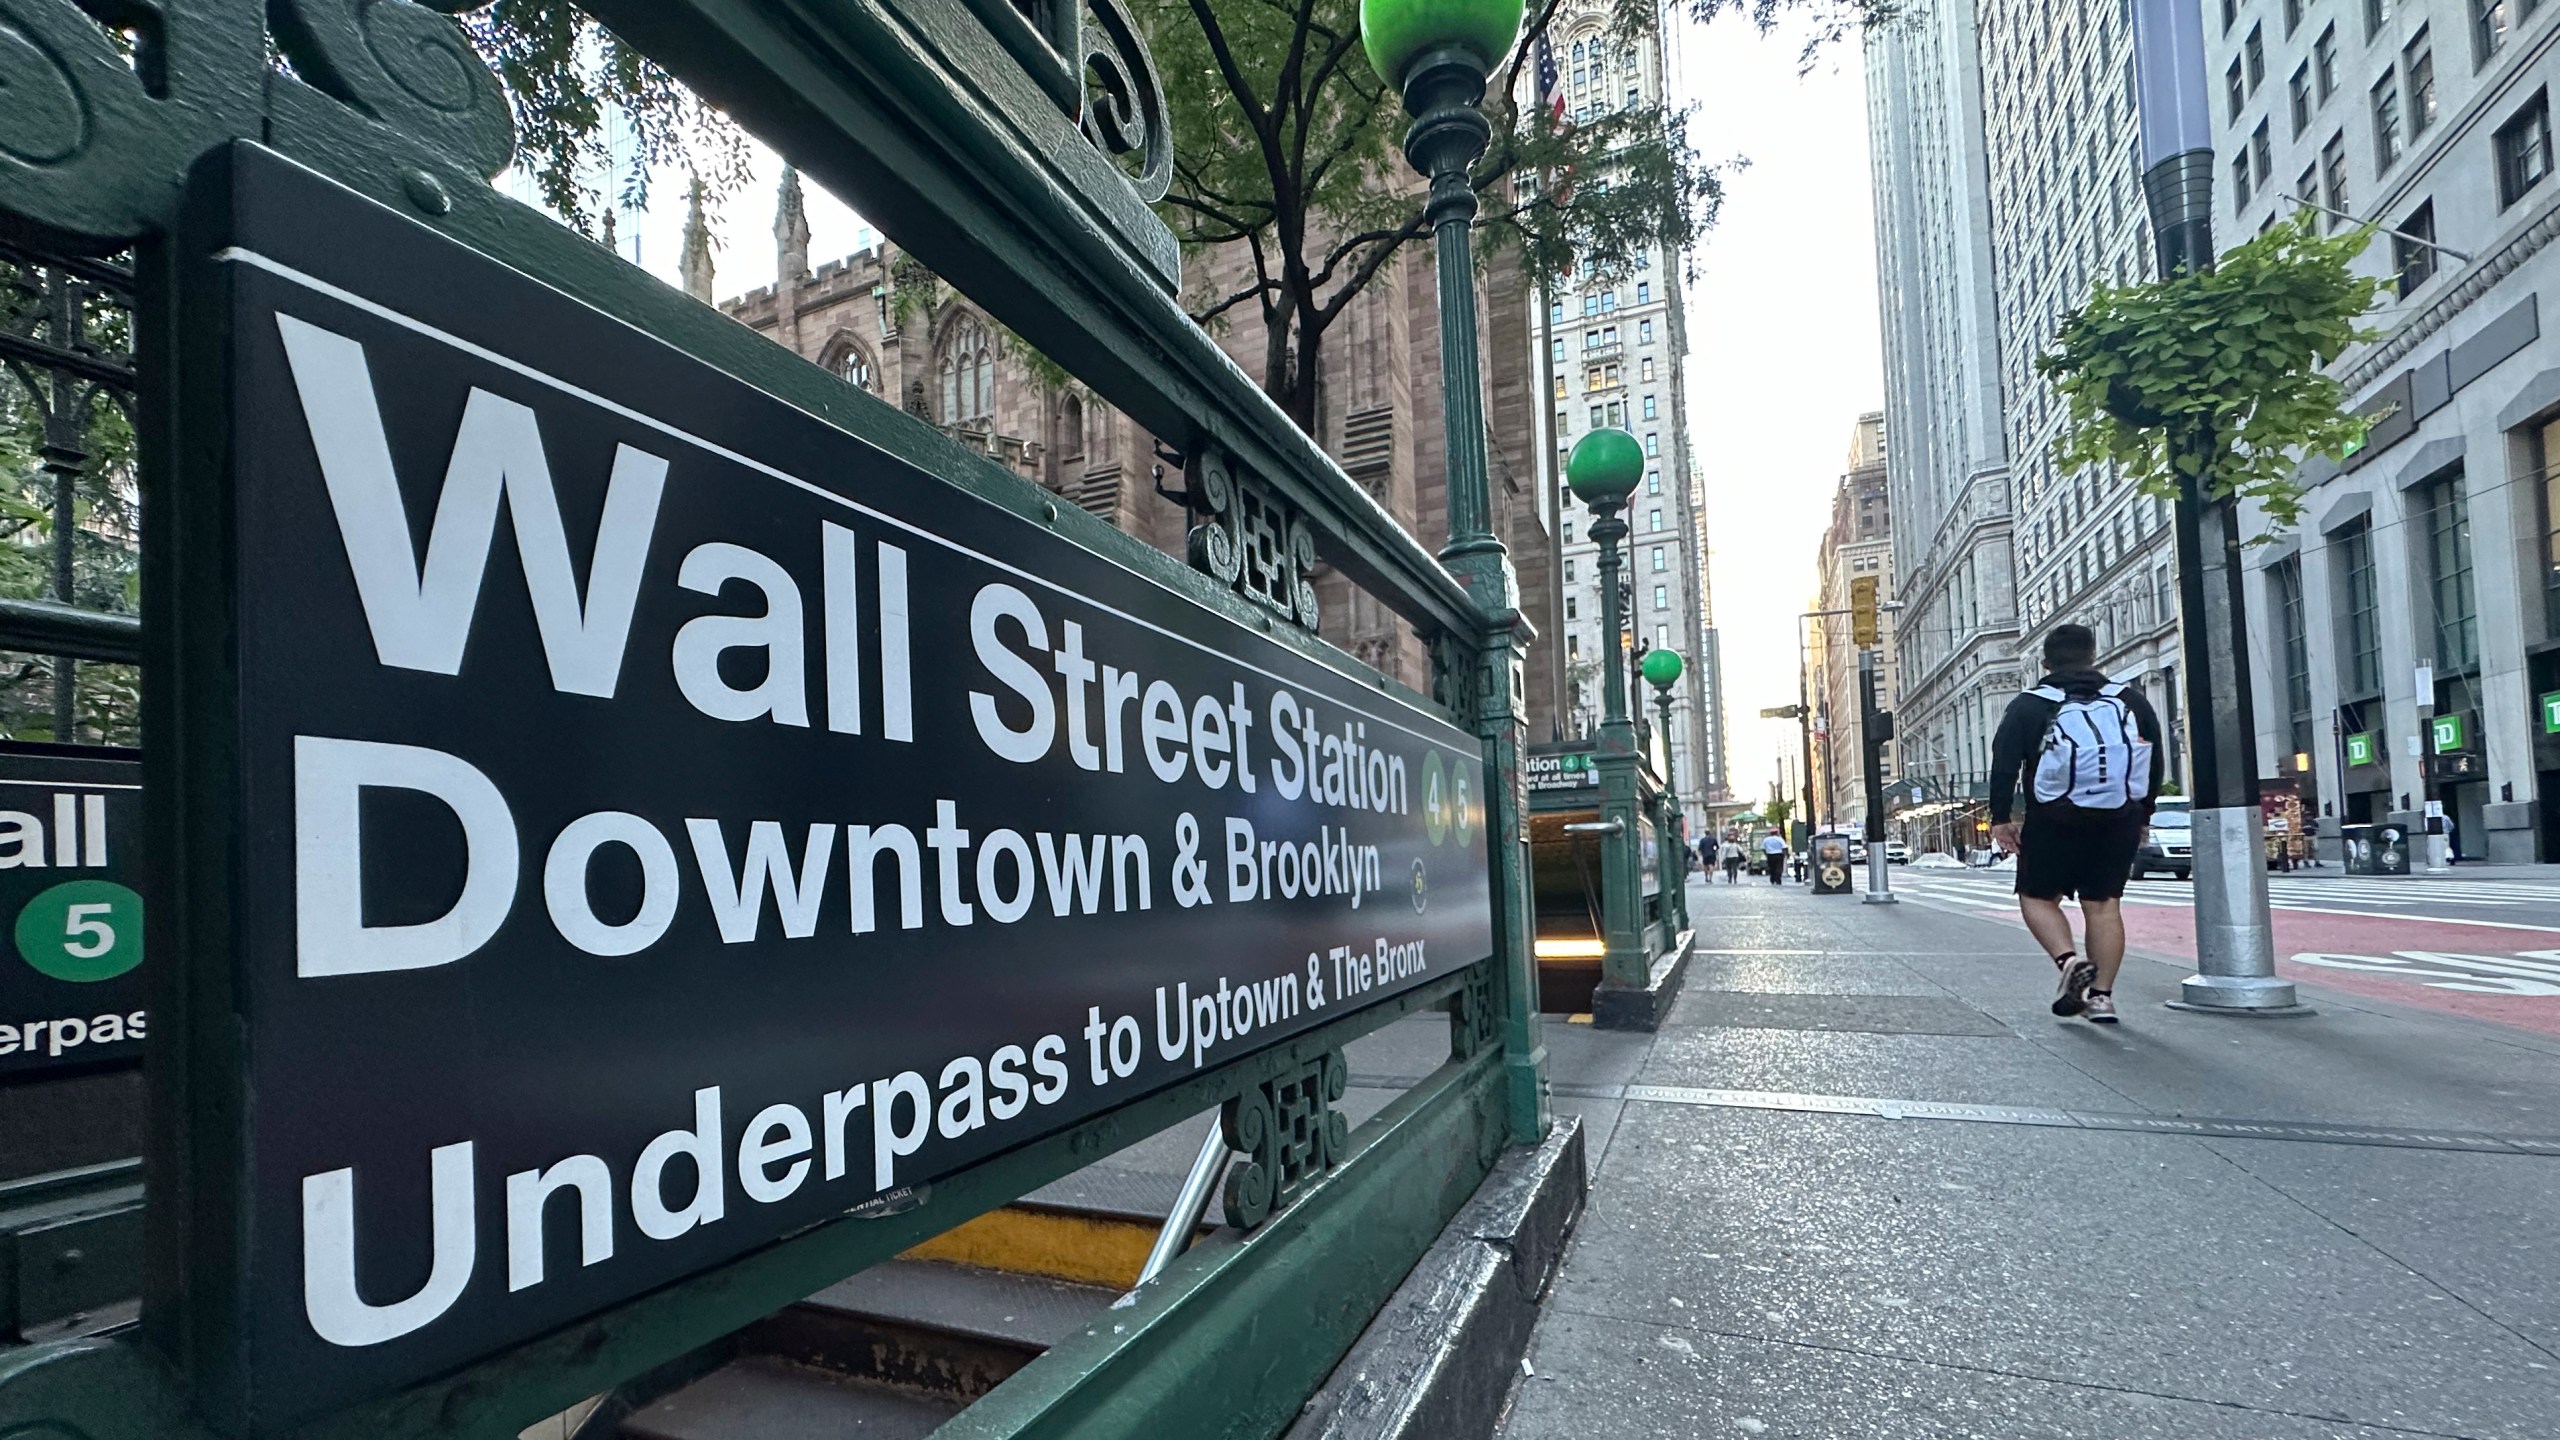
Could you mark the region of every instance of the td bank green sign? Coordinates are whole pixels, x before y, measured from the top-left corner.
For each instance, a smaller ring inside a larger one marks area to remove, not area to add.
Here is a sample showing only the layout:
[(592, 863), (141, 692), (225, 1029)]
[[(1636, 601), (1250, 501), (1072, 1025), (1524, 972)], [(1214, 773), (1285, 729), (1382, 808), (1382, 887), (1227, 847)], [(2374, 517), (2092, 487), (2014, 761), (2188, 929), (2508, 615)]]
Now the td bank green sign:
[(2359, 732), (2344, 736), (2346, 763), (2351, 767), (2369, 765), (2376, 762), (2378, 750), (2377, 736), (2372, 732)]
[(9, 953), (0, 956), (0, 1083), (71, 1068), (137, 1062), (148, 1023), (141, 966), (145, 953), (143, 902), (134, 886), (141, 832), (140, 765), (130, 753), (0, 744), (0, 925), (7, 926)]
[(2560, 690), (2543, 694), (2539, 697), (2542, 731), (2547, 734), (2560, 734)]
[(2440, 754), (2459, 752), (2467, 748), (2467, 725), (2463, 714), (2453, 713), (2434, 716), (2430, 722), (2430, 732), (2433, 752)]

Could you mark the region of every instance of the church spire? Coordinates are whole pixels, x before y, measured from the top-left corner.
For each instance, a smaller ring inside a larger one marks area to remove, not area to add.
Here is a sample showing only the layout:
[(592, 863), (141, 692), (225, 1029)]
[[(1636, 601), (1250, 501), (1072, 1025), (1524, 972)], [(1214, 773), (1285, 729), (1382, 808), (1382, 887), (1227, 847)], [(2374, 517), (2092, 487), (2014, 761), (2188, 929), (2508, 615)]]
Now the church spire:
[(786, 281), (807, 275), (811, 237), (801, 179), (795, 167), (786, 163), (781, 174), (774, 230), (777, 247), (777, 276)]
[(705, 213), (705, 187), (698, 175), (692, 179), (689, 190), (688, 213), (683, 235), (679, 266), (683, 289), (693, 298), (707, 304), (713, 301), (713, 277), (712, 240)]

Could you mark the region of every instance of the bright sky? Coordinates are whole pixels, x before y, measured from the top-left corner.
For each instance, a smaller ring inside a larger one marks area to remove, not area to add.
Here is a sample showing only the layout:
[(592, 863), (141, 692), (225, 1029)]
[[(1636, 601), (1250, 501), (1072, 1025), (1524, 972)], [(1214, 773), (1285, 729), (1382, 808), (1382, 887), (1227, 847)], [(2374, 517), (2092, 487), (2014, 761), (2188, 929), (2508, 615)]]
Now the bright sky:
[[(1783, 29), (1767, 37), (1730, 14), (1708, 28), (1682, 22), (1671, 47), (1676, 97), (1695, 106), (1690, 139), (1707, 159), (1748, 158), (1749, 167), (1729, 175), (1722, 221), (1691, 254), (1696, 275), (1689, 287), (1689, 415), (1708, 502), (1715, 612), (1719, 620), (1730, 727), (1729, 780), (1738, 794), (1757, 799), (1768, 791), (1779, 756), (1798, 753), (1794, 724), (1757, 719), (1758, 709), (1796, 701), (1798, 661), (1793, 616), (1812, 605), (1815, 554), (1856, 416), (1883, 403), (1861, 58), (1855, 41), (1832, 46), (1809, 74), (1798, 74), (1803, 34)], [(724, 297), (773, 282), (772, 204), (780, 162), (757, 146), (754, 178), (715, 215), (717, 293)], [(622, 253), (674, 284), (684, 212), (681, 174), (655, 176), (651, 214), (621, 220)], [(853, 212), (813, 185), (807, 187), (813, 265), (861, 249), (875, 237)]]
[(1722, 220), (1691, 253), (1695, 277), (1688, 287), (1690, 440), (1704, 479), (1729, 731), (1728, 780), (1737, 795), (1759, 800), (1775, 780), (1777, 757), (1799, 752), (1796, 725), (1757, 718), (1760, 708), (1793, 704), (1799, 691), (1795, 615), (1813, 606), (1816, 552), (1857, 415), (1883, 405), (1862, 61), (1855, 40), (1830, 48), (1810, 74), (1798, 75), (1802, 35), (1784, 29), (1766, 37), (1729, 14), (1707, 28), (1683, 24), (1673, 59), (1675, 93), (1695, 107), (1690, 140), (1709, 159), (1744, 156), (1751, 165), (1728, 178)]

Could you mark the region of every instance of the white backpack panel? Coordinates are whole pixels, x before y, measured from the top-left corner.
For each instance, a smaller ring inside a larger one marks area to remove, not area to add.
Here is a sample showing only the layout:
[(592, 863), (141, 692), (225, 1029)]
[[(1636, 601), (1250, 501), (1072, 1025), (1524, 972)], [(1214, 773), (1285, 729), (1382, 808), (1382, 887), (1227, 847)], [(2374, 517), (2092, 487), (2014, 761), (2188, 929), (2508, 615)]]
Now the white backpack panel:
[(2118, 810), (2148, 795), (2152, 750), (2122, 694), (2126, 686), (2112, 682), (2091, 696), (2072, 698), (2056, 687), (2042, 686), (2028, 692), (2057, 703), (2057, 710), (2046, 726), (2033, 777), (2032, 794), (2041, 803), (2063, 802), (2084, 810)]

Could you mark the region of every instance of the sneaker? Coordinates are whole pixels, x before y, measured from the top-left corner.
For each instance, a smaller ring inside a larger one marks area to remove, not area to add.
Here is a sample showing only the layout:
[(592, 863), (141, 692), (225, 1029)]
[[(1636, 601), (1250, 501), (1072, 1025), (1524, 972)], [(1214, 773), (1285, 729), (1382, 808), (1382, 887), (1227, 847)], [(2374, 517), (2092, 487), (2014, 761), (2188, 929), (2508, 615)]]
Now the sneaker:
[(2086, 997), (2095, 975), (2095, 964), (2087, 959), (2074, 957), (2062, 965), (2057, 994), (2051, 1005), (2053, 1015), (2066, 1017), (2081, 1014), (2087, 1006)]
[(2112, 1025), (2118, 1023), (2117, 1009), (2111, 992), (2092, 990), (2086, 994), (2084, 1017), (2094, 1023)]

